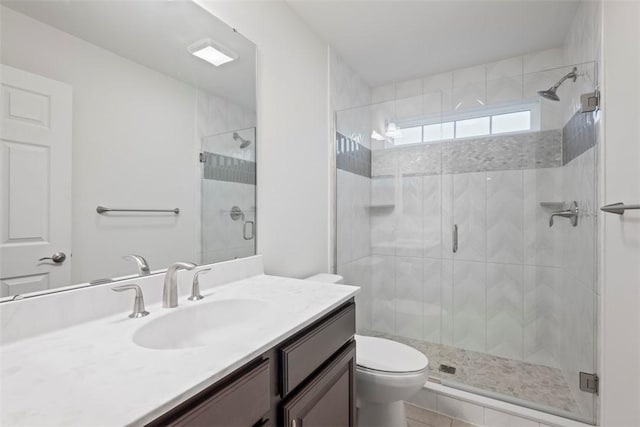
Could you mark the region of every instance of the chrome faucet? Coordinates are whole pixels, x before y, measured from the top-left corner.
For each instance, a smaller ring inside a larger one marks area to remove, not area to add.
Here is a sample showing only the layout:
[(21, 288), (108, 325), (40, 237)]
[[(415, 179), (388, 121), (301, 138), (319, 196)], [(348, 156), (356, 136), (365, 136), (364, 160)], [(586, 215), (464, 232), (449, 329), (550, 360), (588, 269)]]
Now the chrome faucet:
[(196, 264), (188, 262), (176, 262), (168, 268), (165, 275), (163, 293), (163, 308), (170, 308), (177, 307), (178, 303), (177, 292), (178, 278), (177, 272), (181, 269), (191, 270), (197, 267)]
[(148, 264), (145, 258), (139, 255), (131, 254), (129, 255), (123, 256), (123, 259), (128, 260), (132, 260), (137, 264), (138, 268), (138, 273), (140, 276), (149, 275), (150, 273), (150, 269)]
[(554, 217), (559, 217), (568, 218), (572, 226), (576, 227), (578, 223), (579, 210), (577, 202), (573, 201), (570, 205), (569, 209), (557, 211), (552, 212), (549, 222), (549, 227), (552, 227), (554, 224)]
[(136, 284), (131, 284), (127, 285), (123, 285), (112, 288), (113, 291), (120, 292), (128, 290), (135, 290), (135, 296), (133, 308), (132, 313), (127, 317), (134, 318), (139, 318), (147, 316), (149, 312), (145, 310), (144, 298), (140, 287)]

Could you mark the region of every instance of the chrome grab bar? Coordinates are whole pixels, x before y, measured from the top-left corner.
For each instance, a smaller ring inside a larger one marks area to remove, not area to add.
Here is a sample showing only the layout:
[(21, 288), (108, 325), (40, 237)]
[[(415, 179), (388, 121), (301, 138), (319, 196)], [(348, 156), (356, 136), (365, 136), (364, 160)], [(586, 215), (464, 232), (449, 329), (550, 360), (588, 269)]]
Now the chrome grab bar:
[(99, 206), (95, 209), (98, 214), (103, 214), (109, 212), (143, 212), (166, 213), (173, 213), (177, 215), (181, 212), (179, 208), (163, 210), (164, 209), (128, 209), (110, 208)]
[(611, 204), (601, 207), (601, 210), (607, 213), (612, 213), (620, 215), (624, 214), (625, 210), (640, 210), (640, 204), (632, 204), (626, 205), (622, 202)]

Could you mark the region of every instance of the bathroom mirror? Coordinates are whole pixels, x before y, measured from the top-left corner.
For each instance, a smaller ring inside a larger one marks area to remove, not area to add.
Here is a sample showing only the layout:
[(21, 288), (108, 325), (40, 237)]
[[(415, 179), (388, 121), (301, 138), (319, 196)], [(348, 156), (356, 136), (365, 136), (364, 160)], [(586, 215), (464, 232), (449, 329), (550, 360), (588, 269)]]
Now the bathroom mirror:
[(133, 254), (145, 257), (151, 273), (163, 271), (174, 261), (211, 263), (255, 254), (256, 49), (254, 44), (192, 1), (85, 2), (81, 1), (6, 1), (0, 2), (2, 106), (0, 165), (0, 236), (0, 296), (4, 300), (49, 292), (71, 285), (89, 285), (145, 273), (136, 260), (122, 257)]

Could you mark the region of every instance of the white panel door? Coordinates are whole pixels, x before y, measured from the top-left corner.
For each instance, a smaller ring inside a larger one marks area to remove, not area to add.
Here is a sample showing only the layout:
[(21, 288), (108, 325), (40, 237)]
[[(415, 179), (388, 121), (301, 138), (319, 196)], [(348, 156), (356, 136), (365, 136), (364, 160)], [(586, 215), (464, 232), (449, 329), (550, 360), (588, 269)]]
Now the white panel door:
[[(1, 65), (0, 72), (1, 89), (0, 174), (0, 296), (5, 296), (43, 290), (70, 284), (71, 259), (71, 195), (72, 91), (69, 85), (26, 72), (9, 66)], [(52, 256), (56, 252), (63, 252), (67, 257), (62, 263), (39, 259)]]

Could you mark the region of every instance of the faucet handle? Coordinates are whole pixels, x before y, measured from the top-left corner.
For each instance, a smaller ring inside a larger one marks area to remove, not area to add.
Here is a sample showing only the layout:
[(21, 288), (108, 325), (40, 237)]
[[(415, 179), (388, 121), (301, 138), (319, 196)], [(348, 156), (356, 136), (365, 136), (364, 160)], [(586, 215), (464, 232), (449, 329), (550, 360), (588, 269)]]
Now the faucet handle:
[(188, 297), (188, 300), (192, 301), (196, 301), (204, 298), (205, 297), (200, 294), (199, 281), (199, 276), (202, 274), (206, 274), (206, 273), (211, 271), (211, 268), (205, 268), (207, 269), (203, 269), (196, 272), (193, 278), (192, 288), (192, 292), (190, 297)]
[(145, 310), (144, 300), (141, 288), (136, 284), (130, 284), (128, 285), (123, 285), (112, 288), (113, 291), (120, 292), (128, 290), (135, 290), (135, 296), (133, 308), (133, 312), (127, 317), (134, 318), (138, 318), (148, 316), (149, 312)]
[(132, 254), (128, 255), (121, 257), (126, 260), (133, 260), (137, 264), (139, 272), (139, 275), (143, 276), (144, 275), (149, 275), (150, 273), (150, 268), (148, 263), (144, 257), (140, 255)]

